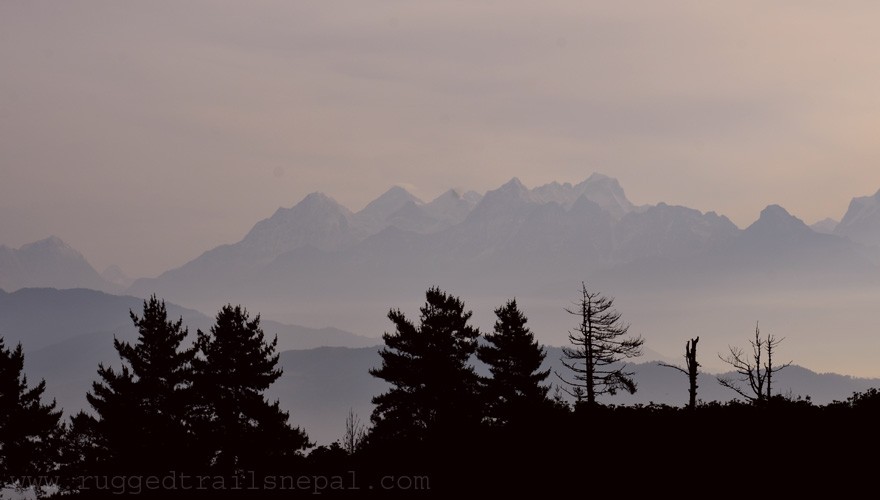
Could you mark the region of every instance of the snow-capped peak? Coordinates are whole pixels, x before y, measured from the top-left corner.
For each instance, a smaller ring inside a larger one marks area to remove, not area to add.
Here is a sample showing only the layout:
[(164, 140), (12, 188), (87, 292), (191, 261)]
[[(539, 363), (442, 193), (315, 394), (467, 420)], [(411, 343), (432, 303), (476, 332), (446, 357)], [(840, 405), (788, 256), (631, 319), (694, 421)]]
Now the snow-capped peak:
[(431, 217), (443, 223), (440, 227), (447, 227), (463, 221), (476, 204), (479, 198), (467, 197), (460, 195), (455, 189), (450, 189), (439, 196), (423, 207), (426, 213)]
[(396, 213), (409, 203), (421, 206), (425, 203), (410, 193), (405, 188), (398, 186), (393, 186), (377, 198), (366, 205), (367, 206), (355, 215), (355, 221), (366, 234), (374, 234), (380, 231), (388, 225), (389, 219), (392, 215)]
[(531, 192), (534, 199), (543, 203), (555, 202), (565, 206), (570, 206), (579, 197), (579, 193), (575, 193), (574, 188), (571, 183), (560, 184), (559, 182), (555, 181), (535, 188)]
[(516, 176), (511, 180), (494, 190), (488, 191), (483, 197), (480, 204), (495, 203), (499, 201), (525, 201), (529, 202), (533, 201), (529, 191)]
[(501, 186), (494, 191), (498, 192), (521, 193), (528, 193), (528, 189), (524, 186), (518, 177), (513, 177), (506, 183)]
[(619, 218), (635, 209), (635, 206), (627, 199), (625, 194), (617, 179), (605, 175), (600, 173), (593, 173), (591, 176), (581, 183), (574, 187), (574, 190), (579, 193), (579, 196), (585, 196), (590, 200), (598, 204), (616, 218)]
[(351, 212), (330, 197), (320, 192), (313, 192), (291, 208), (279, 208), (272, 216), (257, 223), (239, 244), (258, 255), (276, 256), (291, 249), (306, 245), (329, 250), (336, 249), (353, 241), (350, 225)]

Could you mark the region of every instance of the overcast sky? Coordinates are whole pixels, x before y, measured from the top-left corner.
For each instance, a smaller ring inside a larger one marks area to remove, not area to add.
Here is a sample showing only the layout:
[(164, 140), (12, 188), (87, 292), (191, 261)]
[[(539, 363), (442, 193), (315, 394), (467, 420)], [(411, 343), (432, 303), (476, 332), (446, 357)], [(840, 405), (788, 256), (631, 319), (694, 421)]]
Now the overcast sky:
[(873, 1), (637, 2), (535, 1), (149, 1), (145, 2), (4, 0), (0, 2), (0, 244), (16, 246), (54, 234), (84, 253), (98, 270), (115, 263), (133, 277), (155, 275), (217, 245), (237, 241), (258, 220), (314, 191), (323, 191), (355, 211), (396, 183), (427, 200), (451, 187), (486, 191), (517, 175), (530, 188), (550, 181), (579, 182), (596, 170), (619, 179), (633, 203), (664, 202), (723, 213), (745, 228), (768, 203), (779, 203), (809, 223), (828, 216), (840, 218), (852, 197), (875, 193), (880, 186), (880, 5)]

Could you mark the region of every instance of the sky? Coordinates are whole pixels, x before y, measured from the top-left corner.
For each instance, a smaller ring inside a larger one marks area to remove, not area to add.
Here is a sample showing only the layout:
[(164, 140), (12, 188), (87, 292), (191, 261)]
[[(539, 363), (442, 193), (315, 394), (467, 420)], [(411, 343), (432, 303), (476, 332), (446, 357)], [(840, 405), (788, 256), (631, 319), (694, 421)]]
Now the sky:
[(725, 214), (742, 228), (753, 222), (763, 207), (776, 202), (807, 222), (843, 215), (852, 197), (872, 194), (880, 188), (880, 29), (880, 3), (868, 1), (541, 1), (197, 1), (152, 0), (148, 2), (2, 0), (0, 14), (0, 244), (14, 247), (55, 234), (82, 252), (99, 271), (114, 263), (132, 277), (154, 276), (220, 244), (238, 241), (256, 222), (318, 190), (356, 211), (393, 185), (402, 185), (426, 201), (450, 188), (486, 191), (516, 176), (531, 188), (554, 180), (576, 183), (597, 171), (617, 178), (635, 204), (665, 202)]

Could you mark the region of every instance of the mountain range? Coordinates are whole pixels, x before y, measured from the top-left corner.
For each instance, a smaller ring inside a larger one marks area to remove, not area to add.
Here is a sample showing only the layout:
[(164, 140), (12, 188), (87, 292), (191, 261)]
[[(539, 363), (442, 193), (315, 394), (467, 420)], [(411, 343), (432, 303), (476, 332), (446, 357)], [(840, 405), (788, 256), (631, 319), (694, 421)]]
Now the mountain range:
[[(486, 194), (448, 192), (427, 204), (400, 187), (394, 187), (355, 214), (324, 194), (316, 193), (258, 223), (239, 242), (212, 249), (192, 261), (155, 278), (137, 280), (127, 292), (137, 296), (153, 293), (200, 310), (211, 310), (228, 301), (246, 303), (274, 319), (310, 325), (331, 325), (375, 337), (388, 327), (384, 315), (392, 307), (416, 309), (425, 288), (434, 284), (462, 296), (482, 321), (491, 325), (491, 311), (513, 295), (520, 299), (543, 341), (563, 345), (571, 321), (562, 311), (582, 281), (625, 302), (630, 313), (623, 312), (658, 351), (668, 352), (681, 342), (682, 317), (693, 319), (686, 331), (716, 331), (713, 348), (723, 350), (758, 320), (773, 328), (788, 328), (811, 342), (853, 295), (861, 302), (880, 298), (880, 246), (872, 243), (880, 231), (877, 197), (855, 199), (846, 215), (832, 229), (819, 232), (776, 204), (766, 207), (755, 222), (742, 230), (723, 215), (669, 204), (638, 205), (630, 201), (616, 179), (594, 173), (578, 184), (552, 183), (530, 189), (515, 178)], [(877, 313), (865, 313), (852, 326), (861, 332), (879, 319)], [(814, 344), (796, 353), (816, 355)], [(812, 307), (825, 303), (825, 319)], [(857, 370), (867, 371), (867, 358)]]
[(440, 277), (452, 277), (466, 289), (497, 289), (499, 280), (532, 283), (535, 277), (548, 284), (574, 274), (585, 278), (597, 272), (645, 267), (654, 261), (700, 267), (701, 277), (717, 277), (718, 271), (737, 274), (792, 269), (800, 275), (804, 264), (824, 273), (858, 274), (867, 269), (876, 270), (880, 257), (880, 195), (854, 199), (847, 214), (831, 230), (816, 231), (778, 205), (768, 206), (755, 223), (741, 230), (723, 215), (664, 204), (634, 206), (615, 179), (596, 173), (577, 185), (553, 183), (528, 190), (517, 178), (485, 194), (448, 192), (426, 204), (400, 187), (394, 187), (355, 214), (324, 194), (313, 193), (291, 208), (283, 208), (254, 226), (240, 242), (211, 249), (189, 263), (154, 278), (136, 280), (128, 292), (140, 296), (155, 292), (181, 303), (198, 304), (214, 295), (236, 294), (244, 299), (261, 301), (274, 297), (313, 297), (322, 293), (375, 294), (377, 287), (392, 296), (418, 277), (424, 284)]
[[(331, 325), (376, 339), (389, 325), (385, 316), (390, 307), (416, 311), (428, 286), (436, 285), (463, 298), (481, 325), (492, 325), (494, 308), (515, 295), (543, 342), (563, 346), (572, 319), (563, 312), (584, 280), (592, 288), (615, 297), (625, 319), (660, 353), (676, 352), (686, 336), (701, 334), (707, 348), (718, 352), (746, 337), (757, 321), (779, 336), (784, 336), (795, 360), (825, 370), (871, 375), (880, 347), (870, 332), (880, 321), (880, 211), (880, 196), (855, 198), (839, 223), (831, 219), (811, 227), (778, 205), (767, 206), (755, 222), (742, 230), (722, 215), (669, 204), (639, 205), (631, 202), (616, 179), (594, 173), (578, 184), (555, 182), (529, 189), (516, 178), (484, 194), (449, 191), (427, 203), (400, 187), (394, 187), (356, 213), (317, 192), (257, 223), (240, 241), (211, 249), (184, 265), (153, 278), (136, 280), (124, 293), (141, 298), (152, 294), (202, 312), (216, 311), (226, 303), (242, 304), (269, 319), (319, 328)], [(108, 269), (103, 280), (80, 256), (68, 258), (71, 268), (45, 274), (45, 280), (23, 254), (37, 253), (27, 246), (17, 250), (2, 249), (0, 261), (0, 287), (10, 291), (22, 286), (86, 287), (117, 292), (127, 278)], [(55, 249), (39, 255), (71, 255), (76, 253), (54, 237), (38, 245)], [(60, 278), (74, 275), (72, 268), (81, 270), (82, 279)]]

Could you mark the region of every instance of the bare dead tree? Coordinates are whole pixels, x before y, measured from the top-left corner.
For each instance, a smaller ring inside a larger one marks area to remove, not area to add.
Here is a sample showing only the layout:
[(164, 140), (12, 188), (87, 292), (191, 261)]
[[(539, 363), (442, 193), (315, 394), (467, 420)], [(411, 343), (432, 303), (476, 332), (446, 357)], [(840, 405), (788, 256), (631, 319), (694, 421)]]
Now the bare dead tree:
[(698, 384), (697, 386), (699, 364), (696, 359), (696, 347), (699, 337), (697, 337), (686, 342), (685, 350), (686, 370), (678, 366), (665, 363), (658, 363), (662, 366), (676, 369), (686, 375), (689, 381), (689, 399), (688, 408), (693, 411), (696, 407), (696, 403)]
[[(760, 336), (760, 329), (756, 324), (755, 339), (749, 341), (752, 349), (751, 357), (747, 357), (744, 350), (738, 347), (729, 346), (729, 353), (726, 357), (719, 354), (719, 359), (728, 364), (740, 375), (740, 379), (718, 376), (718, 381), (721, 385), (734, 391), (751, 402), (763, 402), (765, 395), (764, 390), (765, 376), (762, 370), (761, 361), (765, 341)], [(743, 389), (739, 384), (748, 382), (748, 389)]]
[(771, 383), (773, 374), (791, 365), (793, 361), (790, 361), (778, 366), (773, 366), (772, 360), (774, 351), (779, 344), (784, 340), (784, 338), (778, 339), (772, 335), (768, 335), (765, 342), (765, 347), (767, 355), (767, 362), (764, 367), (766, 379), (766, 397), (767, 401), (771, 401)]
[(603, 394), (613, 394), (622, 389), (632, 393), (636, 392), (636, 384), (632, 377), (633, 373), (626, 370), (626, 366), (620, 362), (624, 359), (639, 356), (644, 341), (640, 336), (626, 337), (629, 326), (621, 322), (621, 316), (613, 307), (613, 298), (606, 297), (597, 292), (590, 292), (582, 281), (581, 299), (575, 303), (576, 308), (565, 308), (566, 312), (578, 317), (579, 325), (569, 333), (569, 341), (573, 344), (574, 348), (562, 347), (563, 355), (562, 364), (574, 373), (574, 381), (567, 380), (557, 373), (557, 377), (573, 388), (564, 390), (579, 401), (585, 397), (586, 403), (591, 406), (596, 404), (596, 396)]
[(366, 427), (361, 421), (357, 414), (351, 408), (345, 422), (345, 432), (342, 445), (343, 449), (350, 455), (355, 453), (361, 446), (366, 437)]
[[(724, 362), (730, 365), (739, 376), (738, 378), (718, 376), (718, 381), (721, 385), (734, 391), (750, 402), (758, 404), (770, 401), (772, 394), (772, 375), (777, 372), (791, 365), (791, 361), (775, 367), (772, 362), (773, 353), (784, 338), (778, 339), (772, 335), (762, 338), (759, 327), (756, 323), (754, 340), (750, 340), (751, 354), (747, 355), (743, 349), (737, 347), (729, 346), (729, 353), (726, 357), (719, 354), (719, 358)], [(766, 361), (762, 361), (762, 357), (766, 353)], [(747, 384), (748, 388), (743, 388), (740, 384)]]

